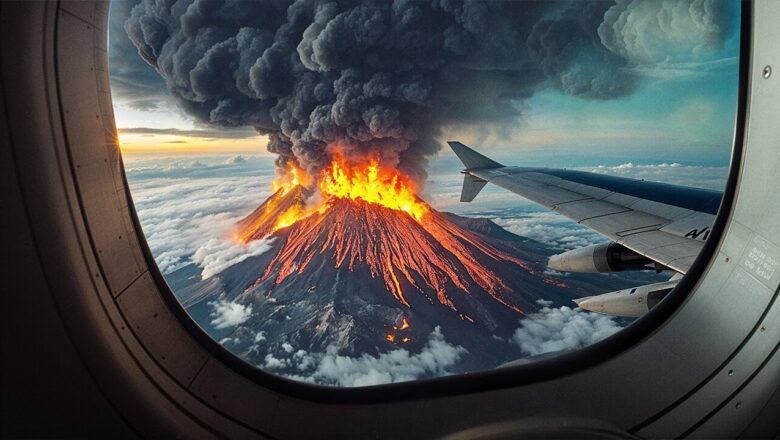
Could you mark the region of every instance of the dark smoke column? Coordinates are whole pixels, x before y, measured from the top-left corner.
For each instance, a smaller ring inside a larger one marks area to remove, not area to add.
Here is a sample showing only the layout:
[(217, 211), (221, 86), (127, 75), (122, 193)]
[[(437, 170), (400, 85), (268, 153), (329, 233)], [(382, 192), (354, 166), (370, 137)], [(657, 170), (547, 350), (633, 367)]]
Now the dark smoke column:
[(520, 115), (519, 102), (543, 86), (555, 87), (565, 93), (589, 99), (606, 99), (631, 93), (637, 80), (630, 70), (636, 48), (622, 45), (626, 23), (640, 22), (636, 14), (656, 14), (684, 24), (685, 13), (699, 26), (686, 36), (702, 32), (701, 44), (720, 44), (726, 27), (717, 0), (683, 0), (666, 15), (631, 0), (610, 2), (434, 1), (318, 1), (144, 0), (134, 8), (124, 27), (142, 57), (157, 70), (182, 109), (203, 123), (227, 127), (250, 125), (270, 139), (268, 150), (279, 155), (277, 165), (293, 162), (314, 172), (329, 162), (329, 148), (338, 147), (347, 155), (378, 153), (386, 166), (396, 167), (419, 182), (424, 179), (427, 157), (439, 150), (438, 135), (446, 125), (515, 123)]

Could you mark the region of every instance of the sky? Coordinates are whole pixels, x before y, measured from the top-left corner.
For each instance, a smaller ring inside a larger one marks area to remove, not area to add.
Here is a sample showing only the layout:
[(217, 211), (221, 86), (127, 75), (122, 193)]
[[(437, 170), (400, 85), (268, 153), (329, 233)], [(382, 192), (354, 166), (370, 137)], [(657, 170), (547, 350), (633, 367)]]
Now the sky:
[[(591, 158), (593, 164), (635, 162), (653, 163), (674, 161), (689, 164), (724, 165), (728, 162), (735, 109), (738, 44), (737, 6), (723, 12), (726, 22), (718, 39), (706, 33), (699, 42), (686, 41), (685, 36), (660, 38), (656, 29), (640, 16), (641, 10), (634, 13), (634, 35), (624, 30), (626, 42), (632, 37), (645, 44), (625, 56), (623, 65), (612, 69), (630, 75), (632, 91), (612, 97), (571, 93), (559, 86), (553, 76), (533, 84), (533, 89), (511, 100), (512, 110), (492, 123), (474, 119), (453, 123), (457, 118), (443, 120), (435, 141), (440, 157), (452, 156), (444, 141), (457, 139), (499, 159), (509, 161), (517, 157), (539, 156), (553, 158), (557, 166), (578, 165)], [(220, 123), (210, 123), (182, 106), (183, 99), (172, 92), (172, 74), (160, 74), (140, 57), (124, 26), (135, 0), (114, 1), (111, 12), (110, 33), (110, 66), (116, 118), (122, 149), (124, 153), (243, 153), (265, 155), (269, 138), (246, 125), (229, 128)], [(689, 32), (695, 36), (696, 28), (666, 30), (668, 34)], [(518, 89), (523, 87), (523, 76), (516, 79)]]
[[(241, 246), (230, 239), (233, 226), (269, 196), (276, 155), (315, 167), (331, 132), (347, 138), (354, 152), (379, 151), (422, 180), (421, 196), (436, 209), (491, 219), (507, 230), (563, 251), (605, 241), (601, 235), (501, 189), (488, 185), (471, 204), (460, 203), (461, 165), (444, 141), (458, 140), (508, 165), (561, 167), (715, 189), (723, 189), (729, 158), (736, 100), (738, 55), (737, 4), (726, 8), (717, 0), (696, 1), (707, 13), (688, 7), (693, 1), (657, 2), (630, 0), (594, 3), (512, 2), (448, 3), (453, 9), (432, 12), (415, 6), (428, 3), (362, 2), (362, 8), (341, 11), (322, 8), (292, 46), (282, 24), (285, 14), (259, 2), (223, 2), (223, 8), (209, 11), (205, 2), (177, 2), (170, 8), (156, 8), (151, 0), (132, 10), (137, 0), (112, 3), (110, 22), (109, 68), (116, 121), (129, 185), (148, 244), (163, 274), (194, 266), (204, 278), (268, 248), (262, 240)], [(371, 385), (445, 374), (467, 354), (436, 330), (419, 353), (398, 349), (372, 356), (348, 357), (335, 352), (309, 353), (291, 346), (267, 355), (259, 367), (271, 370), (296, 364), (300, 380), (343, 386)], [(530, 356), (588, 345), (622, 328), (614, 318), (541, 302), (539, 311), (521, 319), (510, 341)], [(221, 329), (237, 328), (253, 314), (251, 306), (227, 301), (212, 302), (212, 324)], [(416, 47), (406, 39), (424, 27), (432, 46)], [(384, 28), (370, 17), (399, 18), (406, 27)], [(377, 147), (360, 139), (368, 133), (390, 139)], [(384, 65), (367, 46), (394, 53)], [(514, 16), (494, 5), (528, 9)], [(424, 70), (419, 76), (405, 74), (399, 65)], [(258, 351), (268, 342), (259, 333), (253, 336)], [(357, 120), (347, 102), (361, 110)], [(384, 29), (388, 39), (377, 37), (376, 29)], [(410, 53), (397, 52), (396, 41)], [(158, 65), (154, 69), (139, 53)]]

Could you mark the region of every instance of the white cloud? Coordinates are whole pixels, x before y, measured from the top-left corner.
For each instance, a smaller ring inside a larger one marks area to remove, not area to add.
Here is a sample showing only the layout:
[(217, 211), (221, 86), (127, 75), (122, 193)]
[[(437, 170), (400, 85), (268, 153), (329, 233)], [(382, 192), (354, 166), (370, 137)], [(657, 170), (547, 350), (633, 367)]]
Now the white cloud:
[(635, 0), (618, 0), (606, 13), (598, 31), (601, 42), (610, 50), (626, 58), (636, 65), (662, 62), (677, 59), (684, 59), (711, 54), (722, 46), (730, 27), (730, 19), (727, 8), (722, 0), (661, 0), (657, 1)]
[(234, 302), (223, 300), (218, 301), (209, 302), (213, 309), (210, 315), (213, 319), (210, 323), (217, 329), (223, 329), (236, 326), (246, 321), (250, 318), (252, 311), (251, 305), (247, 306)]
[(262, 342), (266, 340), (266, 335), (265, 331), (260, 331), (256, 333), (254, 337), (254, 342), (257, 343)]
[(543, 274), (551, 276), (562, 277), (569, 276), (572, 274), (569, 272), (562, 272), (547, 268), (543, 272)]
[(405, 349), (396, 349), (373, 356), (366, 354), (356, 357), (339, 355), (336, 348), (331, 346), (326, 349), (325, 353), (308, 353), (304, 350), (298, 350), (293, 353), (294, 348), (288, 342), (282, 345), (283, 353), (269, 354), (263, 359), (265, 368), (278, 370), (293, 367), (300, 373), (286, 375), (291, 378), (320, 384), (347, 387), (366, 386), (415, 380), (424, 377), (448, 375), (449, 369), (456, 364), (467, 351), (465, 348), (448, 343), (438, 326), (430, 335), (426, 345), (417, 353), (411, 353)]
[(223, 271), (227, 268), (244, 260), (252, 256), (260, 255), (270, 249), (273, 239), (269, 240), (256, 240), (246, 244), (238, 243), (229, 240), (213, 238), (199, 247), (192, 256), (192, 261), (202, 268), (202, 272), (201, 276), (204, 280)]
[(273, 370), (276, 369), (284, 368), (288, 366), (288, 360), (284, 359), (280, 359), (275, 357), (270, 353), (265, 356), (264, 363), (265, 368)]
[(310, 369), (316, 367), (316, 361), (314, 357), (309, 355), (305, 350), (297, 350), (293, 356), (293, 361), (297, 364), (296, 367), (299, 371), (305, 371)]
[(579, 308), (572, 308), (565, 306), (558, 308), (551, 308), (551, 302), (541, 300), (537, 302), (543, 306), (538, 312), (530, 314), (520, 321), (520, 326), (515, 332), (511, 339), (515, 343), (526, 353), (531, 356), (560, 350), (581, 348), (603, 339), (619, 331), (621, 327), (612, 317), (585, 311)]
[(241, 155), (237, 155), (229, 158), (225, 161), (226, 166), (227, 165), (234, 165), (246, 162), (247, 160), (248, 159)]

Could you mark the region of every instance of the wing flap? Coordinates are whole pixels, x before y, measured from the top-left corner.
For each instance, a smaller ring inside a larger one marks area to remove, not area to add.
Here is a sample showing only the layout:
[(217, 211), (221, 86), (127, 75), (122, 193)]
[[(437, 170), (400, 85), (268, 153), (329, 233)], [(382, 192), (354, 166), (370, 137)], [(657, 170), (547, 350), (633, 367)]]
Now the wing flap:
[(643, 232), (616, 240), (618, 243), (643, 255), (659, 263), (683, 274), (687, 272), (691, 265), (702, 249), (704, 241), (687, 239), (664, 232), (656, 230), (652, 231)]
[(604, 216), (586, 219), (579, 222), (614, 240), (624, 236), (633, 234), (634, 231), (658, 229), (669, 222), (664, 219), (645, 213), (628, 209), (626, 211)]
[(630, 211), (628, 208), (594, 199), (588, 199), (555, 205), (554, 210), (578, 222), (586, 220)]

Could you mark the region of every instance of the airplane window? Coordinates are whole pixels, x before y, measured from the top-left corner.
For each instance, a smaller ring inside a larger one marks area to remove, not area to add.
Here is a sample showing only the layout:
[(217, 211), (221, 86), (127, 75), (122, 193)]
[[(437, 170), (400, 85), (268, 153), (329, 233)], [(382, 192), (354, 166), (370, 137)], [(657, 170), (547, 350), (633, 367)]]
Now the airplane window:
[(517, 2), (281, 2), (120, 0), (111, 6), (109, 55), (111, 85), (125, 170), (138, 218), (154, 259), (175, 297), (203, 331), (236, 356), (266, 372), (309, 383), (350, 388), (490, 370), (540, 356), (580, 349), (620, 331), (661, 302), (687, 271), (710, 233), (727, 175), (736, 109), (739, 54), (739, 2), (712, 0), (649, 2), (636, 0)]

